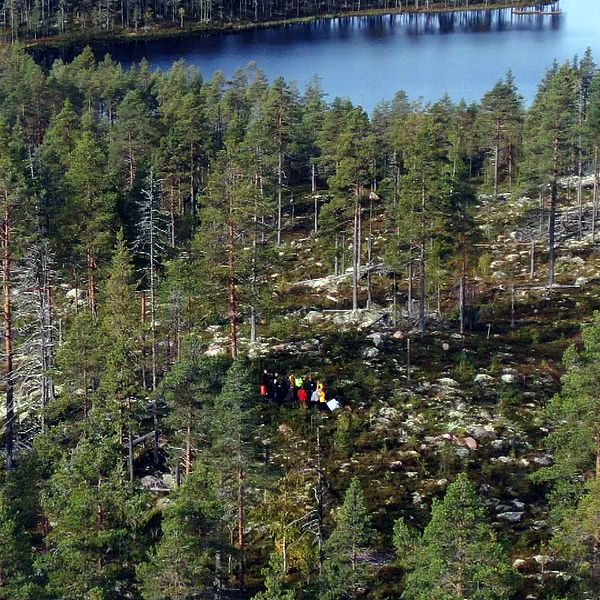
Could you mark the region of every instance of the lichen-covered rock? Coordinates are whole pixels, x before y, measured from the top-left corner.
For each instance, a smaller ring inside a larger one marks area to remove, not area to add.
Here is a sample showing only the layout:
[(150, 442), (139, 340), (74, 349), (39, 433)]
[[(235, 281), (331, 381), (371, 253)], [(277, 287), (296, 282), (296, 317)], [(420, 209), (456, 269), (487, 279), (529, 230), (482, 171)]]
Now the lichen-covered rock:
[(457, 388), (459, 387), (459, 383), (455, 380), (451, 378), (447, 377), (442, 377), (444, 378), (439, 378), (437, 381), (438, 385), (439, 385), (445, 388)]
[(482, 373), (476, 375), (474, 379), (474, 383), (484, 387), (488, 386), (492, 384), (494, 380), (494, 378), (488, 374)]
[(383, 347), (384, 343), (384, 339), (382, 334), (378, 332), (374, 332), (366, 336), (366, 339), (370, 340), (376, 348), (380, 349)]
[(502, 512), (497, 515), (498, 518), (514, 524), (521, 522), (523, 518), (524, 513), (520, 511), (508, 511), (506, 512)]
[(361, 354), (362, 357), (366, 359), (371, 359), (375, 358), (380, 355), (380, 351), (378, 348), (374, 347), (364, 348)]

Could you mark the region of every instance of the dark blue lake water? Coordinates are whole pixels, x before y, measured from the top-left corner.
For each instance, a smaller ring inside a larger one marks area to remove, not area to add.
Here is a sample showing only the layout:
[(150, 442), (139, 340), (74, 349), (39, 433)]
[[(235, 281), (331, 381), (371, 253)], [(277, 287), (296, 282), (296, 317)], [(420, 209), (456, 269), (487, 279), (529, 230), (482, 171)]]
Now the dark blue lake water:
[(600, 2), (596, 0), (561, 0), (562, 15), (553, 17), (513, 15), (510, 10), (482, 11), (412, 15), (370, 16), (324, 20), (260, 30), (175, 40), (115, 44), (105, 48), (126, 65), (146, 57), (156, 68), (167, 68), (176, 60), (183, 59), (197, 66), (206, 78), (220, 69), (229, 77), (239, 68), (254, 60), (270, 79), (281, 75), (302, 87), (317, 73), (330, 100), (336, 96), (346, 97), (370, 110), (382, 99), (390, 99), (397, 90), (403, 89), (413, 98), (436, 99), (447, 93), (454, 99), (478, 100), (511, 67), (525, 101), (530, 101), (545, 70), (555, 58), (560, 61), (582, 54), (589, 45), (600, 63)]

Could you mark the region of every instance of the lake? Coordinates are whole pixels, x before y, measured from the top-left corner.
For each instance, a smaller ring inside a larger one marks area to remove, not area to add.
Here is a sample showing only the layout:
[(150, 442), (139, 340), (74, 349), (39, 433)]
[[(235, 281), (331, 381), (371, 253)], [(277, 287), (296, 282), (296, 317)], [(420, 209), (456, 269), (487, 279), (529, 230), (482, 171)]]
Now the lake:
[(514, 15), (508, 10), (450, 12), (446, 13), (381, 15), (317, 20), (312, 22), (232, 33), (169, 40), (122, 42), (96, 48), (97, 53), (108, 51), (125, 66), (146, 57), (155, 68), (167, 69), (175, 60), (183, 59), (199, 68), (206, 78), (220, 69), (229, 77), (239, 68), (254, 60), (270, 79), (280, 76), (296, 81), (302, 89), (314, 74), (319, 75), (329, 99), (339, 96), (346, 97), (370, 110), (382, 99), (390, 99), (398, 89), (404, 89), (411, 98), (437, 99), (447, 92), (453, 99), (478, 100), (510, 68), (514, 73), (521, 92), (528, 103), (533, 98), (537, 85), (545, 70), (555, 59), (562, 61), (582, 54), (589, 45), (600, 63), (600, 3), (596, 0), (561, 0), (563, 15), (551, 17)]

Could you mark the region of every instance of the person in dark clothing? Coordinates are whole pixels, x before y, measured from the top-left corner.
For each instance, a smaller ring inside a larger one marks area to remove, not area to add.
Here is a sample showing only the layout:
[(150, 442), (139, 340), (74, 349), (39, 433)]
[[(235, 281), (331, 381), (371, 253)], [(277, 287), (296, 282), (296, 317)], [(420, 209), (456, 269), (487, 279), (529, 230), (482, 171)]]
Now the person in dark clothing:
[(287, 401), (294, 403), (297, 399), (296, 377), (294, 373), (293, 373), (288, 376), (288, 388)]
[(311, 398), (313, 393), (315, 392), (317, 388), (317, 384), (315, 380), (313, 379), (312, 375), (308, 375), (304, 381), (304, 386), (307, 392), (307, 395), (309, 399)]
[(287, 378), (276, 373), (274, 377), (273, 384), (273, 395), (274, 399), (278, 405), (284, 404), (288, 391), (288, 383)]

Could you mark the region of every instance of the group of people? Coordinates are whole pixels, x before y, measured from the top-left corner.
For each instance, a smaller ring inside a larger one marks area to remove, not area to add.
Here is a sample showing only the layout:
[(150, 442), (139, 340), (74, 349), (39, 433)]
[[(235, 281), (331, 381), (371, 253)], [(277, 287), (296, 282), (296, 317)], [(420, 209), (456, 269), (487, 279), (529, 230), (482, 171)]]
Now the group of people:
[(261, 374), (260, 393), (262, 397), (274, 400), (277, 404), (281, 405), (287, 402), (293, 403), (298, 401), (305, 407), (313, 405), (323, 409), (327, 407), (327, 399), (324, 384), (316, 379), (311, 375), (304, 377), (292, 373), (286, 376), (279, 373), (270, 374), (266, 368)]

